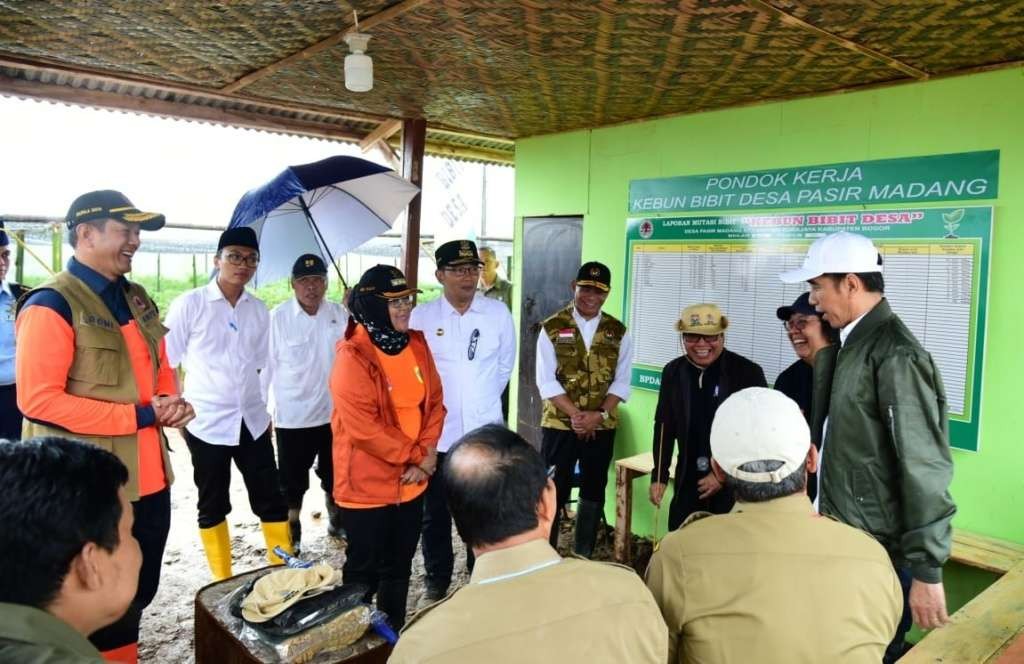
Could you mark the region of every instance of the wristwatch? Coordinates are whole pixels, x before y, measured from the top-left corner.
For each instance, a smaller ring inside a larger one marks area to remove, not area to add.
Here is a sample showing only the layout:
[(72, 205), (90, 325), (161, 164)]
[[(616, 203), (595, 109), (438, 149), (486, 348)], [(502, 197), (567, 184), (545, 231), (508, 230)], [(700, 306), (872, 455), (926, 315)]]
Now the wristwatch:
[(607, 410), (603, 408), (599, 408), (599, 412), (601, 413), (602, 419), (603, 421), (607, 421), (610, 417), (610, 415)]

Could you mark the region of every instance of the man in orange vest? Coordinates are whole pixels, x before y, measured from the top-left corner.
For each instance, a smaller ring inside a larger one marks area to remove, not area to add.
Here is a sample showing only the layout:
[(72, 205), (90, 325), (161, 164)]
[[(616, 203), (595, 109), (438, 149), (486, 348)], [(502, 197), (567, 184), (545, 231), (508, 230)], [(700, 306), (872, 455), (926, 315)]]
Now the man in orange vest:
[(87, 193), (73, 201), (66, 217), (68, 240), (75, 252), (66, 269), (21, 299), (16, 320), (16, 375), (18, 405), (25, 418), (23, 438), (52, 435), (82, 439), (114, 453), (130, 471), (125, 489), (134, 511), (133, 536), (139, 541), (143, 558), (137, 593), (124, 618), (92, 634), (90, 639), (109, 661), (136, 663), (140, 615), (156, 594), (171, 512), (170, 491), (173, 475), (161, 426), (182, 427), (195, 416), (192, 407), (181, 398), (164, 350), (165, 331), (156, 306), (142, 286), (125, 279), (140, 244), (140, 230), (157, 230), (165, 224), (164, 215), (139, 211), (122, 193), (108, 190)]

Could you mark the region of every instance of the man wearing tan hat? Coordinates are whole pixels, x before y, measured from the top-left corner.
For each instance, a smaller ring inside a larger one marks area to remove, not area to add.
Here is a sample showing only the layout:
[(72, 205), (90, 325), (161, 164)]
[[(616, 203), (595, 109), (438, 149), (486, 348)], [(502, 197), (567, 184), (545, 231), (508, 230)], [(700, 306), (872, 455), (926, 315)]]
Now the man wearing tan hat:
[(712, 473), (732, 490), (737, 500), (731, 513), (722, 515), (695, 514), (680, 529), (666, 536), (653, 556), (646, 579), (669, 629), (669, 662), (762, 663), (819, 662), (878, 663), (896, 628), (901, 610), (901, 586), (882, 546), (862, 531), (816, 515), (805, 492), (807, 473), (816, 470), (818, 451), (811, 443), (808, 426), (797, 404), (778, 391), (755, 387), (736, 392), (722, 403), (714, 419), (710, 436)]
[(670, 506), (668, 523), (670, 531), (676, 529), (690, 513), (699, 510), (723, 514), (732, 508), (732, 495), (711, 472), (709, 439), (712, 421), (718, 405), (733, 393), (748, 387), (767, 385), (762, 368), (754, 362), (725, 349), (724, 336), (729, 321), (715, 304), (701, 303), (684, 308), (676, 327), (680, 334), (684, 354), (667, 364), (663, 370), (654, 427), (653, 452), (655, 463), (650, 490), (650, 501), (660, 506), (667, 486), (672, 455), (678, 440), (679, 453), (675, 471), (674, 495)]

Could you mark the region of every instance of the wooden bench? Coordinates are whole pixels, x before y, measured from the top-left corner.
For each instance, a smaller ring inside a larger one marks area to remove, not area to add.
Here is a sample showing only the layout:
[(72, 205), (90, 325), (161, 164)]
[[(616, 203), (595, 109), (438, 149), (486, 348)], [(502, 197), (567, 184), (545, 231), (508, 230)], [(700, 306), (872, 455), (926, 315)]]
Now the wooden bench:
[[(1004, 575), (950, 617), (952, 622), (944, 628), (929, 632), (900, 662), (907, 664), (971, 664), (1018, 664), (1024, 661), (1024, 545), (988, 537), (954, 528), (951, 558), (955, 562)], [(627, 563), (631, 560), (632, 529), (633, 481), (653, 471), (653, 456), (650, 451), (616, 461), (616, 506), (614, 556), (617, 562)]]

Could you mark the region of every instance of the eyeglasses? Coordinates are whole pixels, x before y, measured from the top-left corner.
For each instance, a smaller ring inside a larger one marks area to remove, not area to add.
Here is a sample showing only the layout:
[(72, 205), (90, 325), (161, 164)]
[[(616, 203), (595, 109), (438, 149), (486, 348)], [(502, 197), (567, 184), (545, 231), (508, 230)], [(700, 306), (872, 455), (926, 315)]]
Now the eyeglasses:
[(468, 266), (449, 267), (445, 267), (444, 271), (461, 277), (472, 276), (478, 276), (481, 270), (480, 266), (474, 265), (466, 265)]
[(783, 321), (783, 326), (786, 331), (803, 331), (810, 322), (813, 317), (804, 317), (791, 320)]
[(411, 294), (405, 296), (387, 299), (387, 303), (390, 308), (396, 309), (412, 307), (414, 303), (414, 296)]
[(259, 255), (254, 253), (254, 254), (243, 255), (234, 252), (223, 255), (223, 258), (232, 265), (237, 266), (242, 266), (243, 264), (248, 267), (253, 268), (258, 266), (260, 259)]
[(692, 333), (685, 333), (681, 335), (686, 343), (695, 344), (704, 341), (711, 345), (717, 343), (722, 339), (721, 335), (704, 335)]

